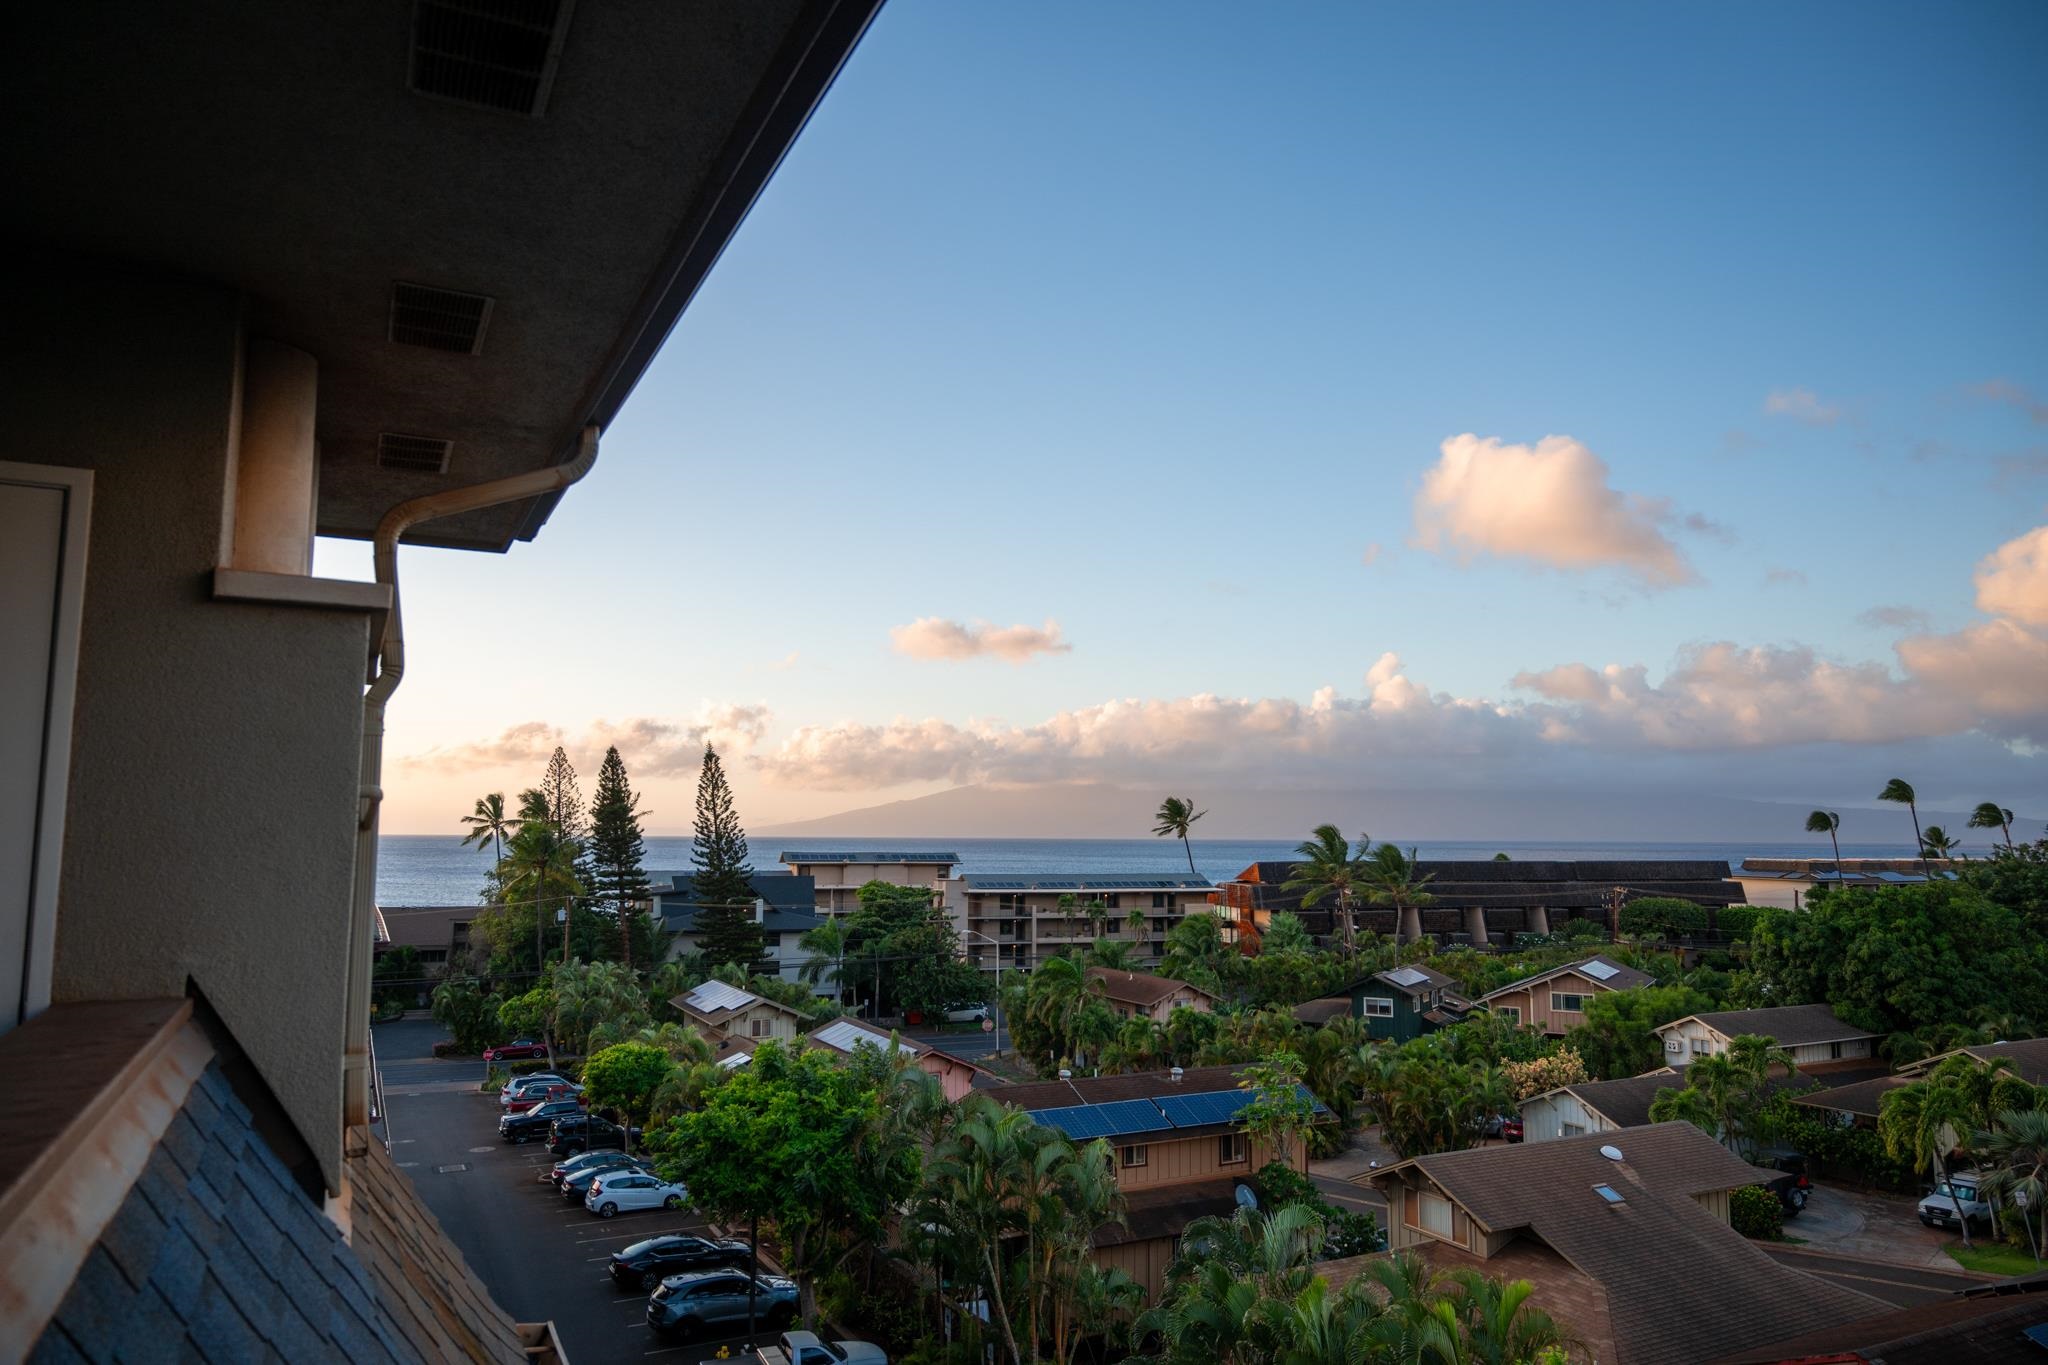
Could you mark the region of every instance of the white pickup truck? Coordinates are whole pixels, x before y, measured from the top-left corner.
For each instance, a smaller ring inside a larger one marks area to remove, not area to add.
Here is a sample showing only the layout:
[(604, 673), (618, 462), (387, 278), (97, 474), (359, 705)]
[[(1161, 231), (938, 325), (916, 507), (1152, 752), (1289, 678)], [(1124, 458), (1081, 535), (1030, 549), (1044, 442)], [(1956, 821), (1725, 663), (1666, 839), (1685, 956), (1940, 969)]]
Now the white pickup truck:
[(1993, 1220), (1993, 1207), (1984, 1199), (1979, 1182), (1981, 1172), (1965, 1171), (1951, 1174), (1945, 1182), (1938, 1182), (1933, 1190), (1920, 1201), (1917, 1211), (1922, 1225), (1955, 1228), (1960, 1221), (1966, 1221), (1973, 1230), (1990, 1228)]
[[(753, 1354), (754, 1365), (889, 1365), (888, 1356), (881, 1348), (871, 1343), (851, 1340), (828, 1342), (808, 1331), (791, 1331), (781, 1334), (774, 1346), (758, 1348)], [(705, 1362), (705, 1365), (726, 1365), (726, 1362)]]

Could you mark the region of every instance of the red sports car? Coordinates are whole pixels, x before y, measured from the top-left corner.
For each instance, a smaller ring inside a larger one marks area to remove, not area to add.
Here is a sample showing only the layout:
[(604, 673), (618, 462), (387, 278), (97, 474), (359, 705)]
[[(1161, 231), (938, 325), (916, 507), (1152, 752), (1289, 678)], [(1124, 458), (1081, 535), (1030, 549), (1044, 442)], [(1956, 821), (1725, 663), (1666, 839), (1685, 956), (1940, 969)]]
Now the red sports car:
[(523, 1038), (483, 1050), (483, 1058), (487, 1063), (529, 1059), (544, 1059), (547, 1055), (547, 1048), (542, 1042)]

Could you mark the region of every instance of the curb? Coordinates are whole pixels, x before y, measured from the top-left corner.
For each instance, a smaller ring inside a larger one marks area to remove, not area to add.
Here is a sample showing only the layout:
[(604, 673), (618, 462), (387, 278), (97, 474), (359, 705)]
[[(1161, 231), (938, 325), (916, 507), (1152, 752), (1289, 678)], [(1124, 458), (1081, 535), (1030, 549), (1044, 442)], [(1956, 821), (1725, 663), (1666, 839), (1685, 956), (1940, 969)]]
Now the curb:
[(1995, 1282), (2008, 1277), (1969, 1270), (1950, 1259), (1945, 1267), (1864, 1253), (1855, 1253), (1804, 1244), (1753, 1242), (1771, 1255), (1809, 1256), (1861, 1264), (1874, 1264), (1986, 1282)]

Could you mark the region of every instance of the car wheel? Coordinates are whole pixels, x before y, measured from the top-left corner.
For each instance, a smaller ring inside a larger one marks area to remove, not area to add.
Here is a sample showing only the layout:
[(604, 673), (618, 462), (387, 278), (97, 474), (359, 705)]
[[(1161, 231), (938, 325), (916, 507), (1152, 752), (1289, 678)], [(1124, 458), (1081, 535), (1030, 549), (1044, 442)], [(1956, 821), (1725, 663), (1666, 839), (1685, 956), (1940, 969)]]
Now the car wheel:
[(614, 1216), (618, 1211), (618, 1206), (613, 1202), (608, 1201), (599, 1206), (598, 1212), (600, 1217), (608, 1219)]
[(1808, 1195), (1806, 1191), (1795, 1188), (1790, 1192), (1789, 1203), (1790, 1211), (1795, 1215), (1807, 1205)]
[(702, 1330), (702, 1323), (694, 1318), (683, 1318), (676, 1323), (673, 1330), (678, 1336), (695, 1336)]
[(670, 1195), (663, 1200), (663, 1209), (672, 1210), (679, 1208), (681, 1204), (681, 1200), (679, 1196), (675, 1195)]
[(643, 1272), (638, 1276), (637, 1285), (638, 1289), (651, 1292), (658, 1282), (657, 1276), (652, 1272)]
[(767, 1325), (772, 1330), (780, 1330), (787, 1327), (795, 1320), (796, 1314), (794, 1309), (787, 1306), (779, 1306), (771, 1311), (767, 1317)]

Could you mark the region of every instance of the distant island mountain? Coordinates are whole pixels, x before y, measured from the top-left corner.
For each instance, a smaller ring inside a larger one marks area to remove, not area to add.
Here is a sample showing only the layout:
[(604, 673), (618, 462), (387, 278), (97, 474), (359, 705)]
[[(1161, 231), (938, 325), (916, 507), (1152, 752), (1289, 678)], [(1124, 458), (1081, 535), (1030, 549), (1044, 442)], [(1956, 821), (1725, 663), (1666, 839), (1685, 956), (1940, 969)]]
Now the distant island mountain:
[[(1299, 839), (1321, 823), (1334, 821), (1347, 832), (1416, 840), (1798, 842), (1811, 806), (1669, 792), (1497, 791), (1484, 792), (1191, 790), (1186, 792), (1210, 813), (1196, 828), (1197, 837), (1213, 839)], [(1067, 838), (1137, 838), (1151, 835), (1152, 815), (1166, 791), (1074, 783), (1016, 787), (976, 785), (751, 831), (756, 837)], [(1843, 843), (1911, 843), (1910, 819), (1904, 807), (1841, 808)], [(1921, 809), (1921, 824), (1937, 824), (1975, 844), (1991, 842), (1984, 831), (1964, 831), (1965, 813)], [(2015, 838), (2037, 837), (2040, 819), (2015, 820)], [(1813, 856), (1827, 856), (1823, 838)]]

